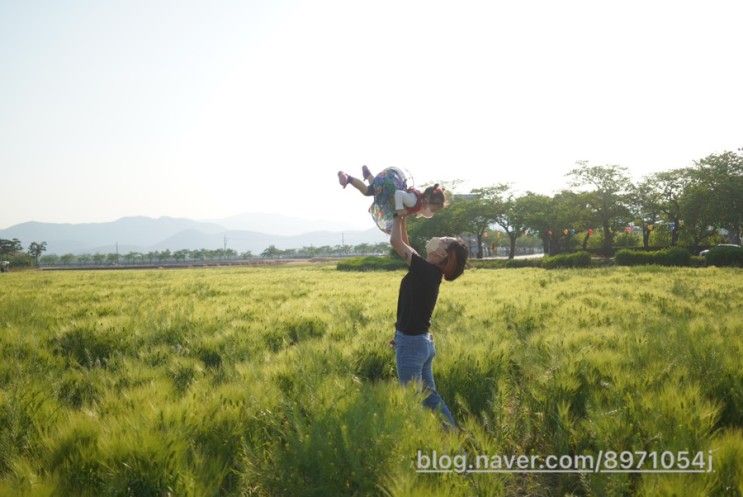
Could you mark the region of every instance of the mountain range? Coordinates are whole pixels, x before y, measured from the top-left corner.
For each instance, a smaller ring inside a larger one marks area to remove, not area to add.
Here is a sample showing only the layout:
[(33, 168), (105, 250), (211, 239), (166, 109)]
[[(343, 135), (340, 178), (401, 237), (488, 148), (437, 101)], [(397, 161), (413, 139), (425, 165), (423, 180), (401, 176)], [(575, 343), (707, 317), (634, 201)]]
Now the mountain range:
[(119, 253), (162, 250), (231, 248), (239, 252), (250, 251), (256, 255), (272, 244), (280, 249), (297, 248), (305, 246), (334, 246), (342, 244), (379, 243), (388, 240), (387, 236), (375, 227), (364, 231), (347, 230), (341, 225), (328, 222), (307, 220), (275, 214), (246, 213), (222, 219), (210, 220), (194, 220), (183, 218), (162, 217), (156, 218), (140, 216), (121, 218), (115, 221), (95, 223), (47, 223), (31, 221), (14, 225), (0, 231), (0, 238), (7, 239), (18, 238), (25, 248), (32, 242), (47, 242), (47, 254), (115, 252), (118, 246)]

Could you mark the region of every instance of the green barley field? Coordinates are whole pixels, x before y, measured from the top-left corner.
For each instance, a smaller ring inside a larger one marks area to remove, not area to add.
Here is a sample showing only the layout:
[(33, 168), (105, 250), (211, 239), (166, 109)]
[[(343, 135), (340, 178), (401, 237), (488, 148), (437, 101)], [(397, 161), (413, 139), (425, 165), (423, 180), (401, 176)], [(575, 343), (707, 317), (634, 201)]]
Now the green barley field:
[[(401, 271), (369, 273), (340, 272), (327, 264), (295, 267), (8, 273), (0, 276), (0, 496), (8, 496), (560, 496), (743, 496), (743, 270), (716, 268), (616, 267), (580, 270), (509, 269), (468, 271), (456, 282), (443, 282), (432, 328), (438, 353), (433, 365), (438, 388), (464, 430), (444, 431), (438, 418), (420, 404), (420, 392), (397, 385), (391, 340)], [(418, 473), (418, 451), (472, 458), (478, 455), (597, 455), (599, 451), (667, 453), (678, 461), (702, 452), (706, 466), (702, 473)]]

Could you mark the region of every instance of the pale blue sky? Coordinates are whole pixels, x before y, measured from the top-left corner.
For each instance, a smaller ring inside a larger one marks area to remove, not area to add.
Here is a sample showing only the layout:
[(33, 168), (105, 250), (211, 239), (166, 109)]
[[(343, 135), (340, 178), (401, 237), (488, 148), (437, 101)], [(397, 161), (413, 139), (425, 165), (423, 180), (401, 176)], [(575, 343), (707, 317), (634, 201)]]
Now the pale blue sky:
[(0, 0), (0, 163), (3, 197), (0, 228), (28, 220), (59, 222), (105, 221), (128, 215), (216, 218), (247, 211), (273, 212), (319, 219), (344, 219), (350, 227), (372, 227), (365, 198), (336, 184), (338, 168), (358, 175), (361, 164), (405, 167), (418, 181), (461, 178), (467, 187), (511, 181), (517, 189), (552, 193), (567, 184), (564, 175), (577, 160), (625, 165), (636, 178), (655, 170), (685, 166), (707, 154), (743, 146), (743, 68), (740, 63), (742, 3), (738, 2), (574, 1), (492, 2), (323, 1), (221, 2), (153, 1), (41, 2)]

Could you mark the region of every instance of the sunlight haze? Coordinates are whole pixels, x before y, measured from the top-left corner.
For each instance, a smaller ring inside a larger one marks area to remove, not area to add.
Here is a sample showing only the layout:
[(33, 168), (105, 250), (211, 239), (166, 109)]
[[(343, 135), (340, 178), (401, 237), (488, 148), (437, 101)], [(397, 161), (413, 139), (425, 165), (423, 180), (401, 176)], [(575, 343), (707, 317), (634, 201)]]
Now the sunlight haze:
[(635, 180), (654, 171), (687, 166), (706, 155), (743, 147), (743, 68), (741, 60), (743, 4), (739, 2), (358, 2), (354, 1), (218, 2), (1, 2), (0, 7), (0, 160), (4, 206), (0, 213), (0, 229), (23, 221), (96, 222), (136, 215), (214, 219), (246, 212), (268, 212), (311, 219), (334, 220), (359, 230), (374, 227), (366, 210), (371, 200), (338, 185), (336, 174), (340, 168), (358, 177), (363, 163), (375, 172), (389, 165), (408, 169), (418, 184), (439, 179), (462, 179), (462, 190), (509, 181), (517, 191), (555, 192), (568, 185), (566, 174), (578, 160), (626, 166)]

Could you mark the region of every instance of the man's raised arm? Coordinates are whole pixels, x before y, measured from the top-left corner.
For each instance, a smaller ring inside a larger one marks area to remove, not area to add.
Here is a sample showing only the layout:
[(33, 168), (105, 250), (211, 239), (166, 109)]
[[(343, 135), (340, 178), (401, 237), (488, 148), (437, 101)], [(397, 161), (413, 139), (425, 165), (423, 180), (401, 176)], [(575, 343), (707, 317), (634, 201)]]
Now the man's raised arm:
[(398, 255), (405, 260), (408, 265), (410, 265), (412, 256), (415, 251), (409, 244), (406, 223), (398, 216), (393, 217), (393, 223), (390, 240), (391, 245)]

